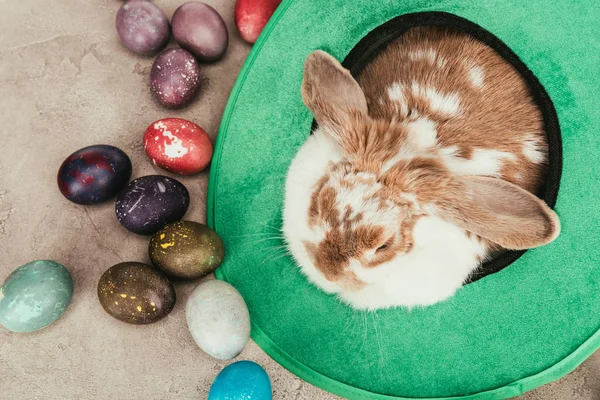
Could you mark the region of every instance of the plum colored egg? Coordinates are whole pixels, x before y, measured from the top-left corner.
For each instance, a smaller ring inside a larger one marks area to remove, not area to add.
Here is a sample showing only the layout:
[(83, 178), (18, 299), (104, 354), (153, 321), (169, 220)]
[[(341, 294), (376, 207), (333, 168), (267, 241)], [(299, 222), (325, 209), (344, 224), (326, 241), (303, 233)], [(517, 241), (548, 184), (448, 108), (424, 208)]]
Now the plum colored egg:
[(219, 13), (213, 7), (201, 2), (188, 2), (181, 5), (175, 12), (172, 18), (173, 35), (178, 44), (192, 53), (201, 61), (215, 61), (221, 58), (227, 49), (228, 43), (228, 33), (226, 25)]
[(158, 7), (150, 1), (138, 0), (129, 1), (123, 4), (117, 13), (116, 20), (116, 28), (122, 43), (125, 47), (134, 52), (141, 55), (152, 55), (163, 49), (168, 43), (170, 36), (170, 28), (168, 19), (165, 13)]
[(153, 264), (167, 275), (185, 279), (197, 279), (207, 275), (212, 272), (222, 263), (224, 256), (224, 245), (217, 233), (207, 226), (193, 221), (179, 221), (167, 225), (152, 236), (149, 247), (149, 254)]
[(213, 357), (221, 360), (225, 360), (233, 358), (240, 354), (248, 342), (250, 335), (250, 319), (247, 306), (243, 298), (233, 286), (223, 281), (209, 280), (198, 285), (189, 296), (186, 305), (186, 320), (192, 336), (195, 341), (202, 350)]
[(153, 323), (163, 318), (171, 312), (176, 302), (176, 294), (173, 285), (162, 273), (145, 264), (136, 262), (124, 262), (115, 265), (107, 270), (100, 279), (97, 290), (100, 303), (107, 313), (118, 320), (137, 325)]
[(144, 145), (147, 155), (155, 164), (168, 171), (185, 175), (198, 173), (208, 166), (212, 158), (213, 146), (207, 133), (199, 126), (189, 121), (178, 118), (165, 118), (152, 123), (144, 133)]
[(208, 400), (272, 400), (272, 389), (270, 380), (268, 375), (262, 367), (256, 363), (251, 361), (240, 361), (229, 365), (221, 371), (215, 379), (209, 391)]
[(242, 38), (249, 43), (255, 43), (260, 34), (282, 0), (237, 0), (235, 7), (235, 20), (236, 26)]
[(160, 54), (153, 63), (150, 75), (151, 85), (151, 91), (159, 102), (166, 107), (173, 108), (181, 107), (188, 104), (196, 95), (200, 89), (202, 79), (202, 75), (197, 61), (191, 53), (183, 49), (169, 49)]
[(123, 226), (132, 232), (143, 235), (152, 235), (168, 223), (180, 220), (186, 213), (190, 199), (188, 190), (178, 181), (169, 177), (158, 175), (149, 175), (134, 180), (127, 185), (117, 198), (115, 209), (118, 220)]
[(121, 149), (108, 145), (95, 145), (83, 148), (70, 155), (61, 165), (58, 172), (57, 179), (59, 189), (66, 198), (74, 203), (88, 205), (105, 201), (115, 196), (129, 181), (132, 171), (132, 165), (130, 159)]
[(71, 300), (73, 292), (73, 280), (68, 270), (62, 265), (50, 260), (41, 260), (31, 262), (20, 267), (11, 274), (0, 288), (0, 324), (13, 332), (33, 332), (48, 326), (60, 317), (65, 311)]

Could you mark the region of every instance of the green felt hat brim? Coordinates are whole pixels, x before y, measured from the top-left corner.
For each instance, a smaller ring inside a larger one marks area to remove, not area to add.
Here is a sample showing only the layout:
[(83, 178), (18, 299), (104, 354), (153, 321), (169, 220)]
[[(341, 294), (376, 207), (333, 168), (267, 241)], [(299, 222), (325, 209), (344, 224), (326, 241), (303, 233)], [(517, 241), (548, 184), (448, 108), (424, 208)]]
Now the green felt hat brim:
[[(286, 0), (281, 4), (250, 53), (231, 94), (222, 121), (212, 163), (207, 208), (208, 223), (222, 236), (228, 252), (216, 276), (233, 284), (247, 300), (252, 319), (252, 338), (276, 361), (310, 383), (349, 399), (503, 399), (517, 395), (567, 374), (600, 346), (600, 264), (598, 224), (600, 133), (599, 81), (600, 45), (597, 23), (600, 11), (592, 1), (546, 3), (542, 1), (377, 1), (359, 0), (351, 1)], [(372, 30), (399, 15), (428, 11), (448, 12), (474, 22), (501, 39), (532, 70), (553, 100), (561, 128), (564, 166), (556, 208), (563, 226), (561, 237), (551, 245), (530, 251), (505, 269), (464, 287), (451, 300), (428, 308), (409, 311), (399, 309), (380, 311), (374, 314), (355, 312), (309, 284), (289, 256), (279, 250), (283, 243), (279, 236), (285, 174), (290, 162), (310, 132), (312, 117), (301, 101), (299, 90), (305, 56), (315, 49), (324, 49), (342, 61), (357, 43)]]

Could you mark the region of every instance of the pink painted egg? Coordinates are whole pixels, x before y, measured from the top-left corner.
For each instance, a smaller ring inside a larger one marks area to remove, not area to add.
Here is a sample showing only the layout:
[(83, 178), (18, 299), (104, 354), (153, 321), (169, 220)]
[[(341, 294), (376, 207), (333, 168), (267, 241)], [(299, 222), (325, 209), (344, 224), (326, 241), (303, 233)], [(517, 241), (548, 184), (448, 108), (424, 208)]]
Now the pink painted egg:
[(168, 171), (185, 175), (195, 174), (207, 167), (211, 160), (213, 151), (213, 146), (207, 133), (198, 125), (189, 121), (178, 118), (165, 118), (152, 123), (146, 130), (144, 136), (144, 145), (146, 153), (155, 164)]

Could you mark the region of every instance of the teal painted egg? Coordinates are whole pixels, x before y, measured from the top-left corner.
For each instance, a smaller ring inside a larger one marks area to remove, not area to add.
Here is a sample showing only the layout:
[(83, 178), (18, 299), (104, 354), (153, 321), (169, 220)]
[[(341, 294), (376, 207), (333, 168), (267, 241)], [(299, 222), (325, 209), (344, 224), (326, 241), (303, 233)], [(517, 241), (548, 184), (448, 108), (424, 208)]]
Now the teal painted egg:
[(50, 260), (32, 261), (16, 269), (6, 280), (0, 288), (0, 324), (14, 332), (32, 332), (43, 328), (51, 324), (63, 314), (71, 300), (73, 292), (73, 280), (68, 270), (62, 265)]
[(272, 400), (272, 389), (270, 380), (265, 370), (259, 365), (251, 361), (240, 361), (230, 365), (223, 369), (215, 379), (209, 391), (208, 400)]

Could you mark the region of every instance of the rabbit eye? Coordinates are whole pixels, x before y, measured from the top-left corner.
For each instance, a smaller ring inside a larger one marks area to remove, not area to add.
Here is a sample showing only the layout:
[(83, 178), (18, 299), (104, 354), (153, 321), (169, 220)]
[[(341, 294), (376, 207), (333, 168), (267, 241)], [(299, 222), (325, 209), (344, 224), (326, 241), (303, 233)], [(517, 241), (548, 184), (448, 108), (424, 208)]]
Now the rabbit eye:
[(375, 251), (375, 253), (377, 253), (383, 251), (390, 248), (392, 246), (394, 238), (390, 238), (382, 245), (378, 247)]
[(387, 244), (388, 243), (384, 244), (376, 249), (376, 252), (379, 252), (384, 250), (388, 248), (390, 246)]

